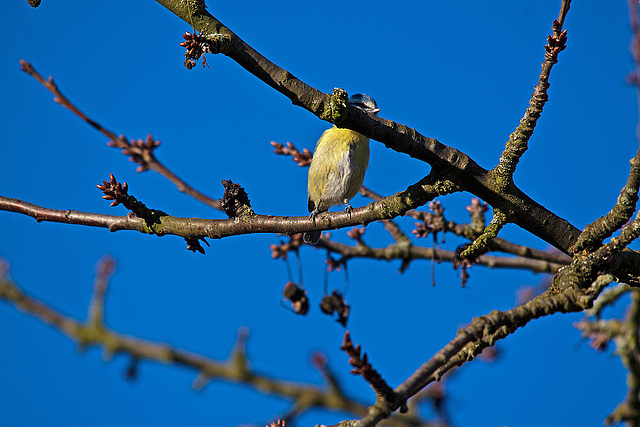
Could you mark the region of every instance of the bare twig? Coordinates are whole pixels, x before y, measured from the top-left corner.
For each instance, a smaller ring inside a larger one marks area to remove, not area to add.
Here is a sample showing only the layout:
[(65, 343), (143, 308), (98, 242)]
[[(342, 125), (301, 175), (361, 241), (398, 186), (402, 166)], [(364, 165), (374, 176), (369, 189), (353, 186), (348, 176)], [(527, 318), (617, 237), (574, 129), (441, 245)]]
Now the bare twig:
[[(367, 354), (361, 354), (361, 345), (355, 346), (350, 337), (350, 331), (345, 331), (343, 342), (340, 349), (346, 352), (349, 357), (349, 363), (353, 368), (351, 371), (352, 374), (359, 375), (368, 382), (375, 392), (377, 397), (377, 401), (382, 402), (394, 402), (397, 397), (395, 392), (372, 366), (369, 362)], [(400, 405), (404, 404), (402, 401)]]
[(162, 175), (174, 184), (178, 190), (215, 209), (220, 209), (219, 202), (207, 196), (196, 190), (181, 179), (160, 162), (153, 153), (154, 149), (159, 145), (159, 141), (154, 141), (150, 134), (146, 140), (133, 140), (129, 141), (122, 135), (118, 136), (89, 117), (62, 94), (52, 77), (46, 79), (36, 71), (30, 63), (20, 59), (21, 69), (34, 78), (54, 95), (54, 101), (66, 108), (109, 139), (108, 145), (122, 150), (123, 154), (130, 156), (139, 166), (137, 170), (139, 172), (150, 169)]
[(528, 148), (528, 141), (532, 135), (537, 122), (548, 99), (549, 79), (552, 67), (557, 63), (559, 53), (566, 48), (567, 31), (562, 28), (572, 0), (563, 0), (558, 19), (553, 22), (552, 27), (553, 33), (548, 38), (548, 43), (545, 47), (545, 60), (542, 64), (542, 69), (539, 77), (539, 81), (530, 100), (530, 105), (516, 130), (512, 133), (500, 158), (499, 163), (493, 170), (503, 178), (500, 180), (505, 188), (512, 179), (513, 174), (521, 157)]
[[(279, 380), (256, 372), (249, 367), (244, 349), (247, 335), (240, 332), (237, 346), (227, 361), (217, 361), (204, 356), (162, 344), (122, 334), (110, 329), (101, 320), (102, 313), (93, 312), (88, 321), (84, 323), (66, 316), (27, 294), (8, 278), (4, 266), (0, 275), (0, 299), (35, 317), (59, 330), (83, 348), (94, 346), (101, 347), (110, 356), (120, 353), (127, 354), (137, 361), (147, 361), (179, 366), (195, 371), (200, 379), (205, 381), (218, 380), (243, 383), (262, 393), (274, 395), (302, 403), (304, 409), (322, 408), (346, 411), (362, 417), (366, 414), (366, 406), (348, 397), (335, 387), (322, 388), (316, 386)], [(95, 292), (101, 293), (93, 296), (92, 310), (102, 303), (105, 280), (112, 267), (103, 263), (98, 269)], [(420, 427), (429, 425), (414, 416), (400, 415), (394, 419), (390, 419), (388, 425), (393, 426)]]
[[(526, 246), (513, 243), (498, 237), (496, 237), (489, 242), (488, 247), (489, 251), (498, 251), (508, 253), (522, 257), (546, 261), (551, 263), (564, 265), (571, 262), (571, 257), (563, 253), (559, 252), (544, 251)], [(471, 226), (467, 224), (458, 224), (453, 221), (446, 220), (447, 227), (445, 231), (453, 233), (458, 236), (469, 238), (473, 238), (476, 231), (472, 217), (472, 222)], [(406, 212), (405, 216), (410, 216), (418, 220), (425, 222), (431, 222), (432, 213), (413, 209)], [(377, 201), (381, 200), (383, 197), (370, 189), (363, 186), (360, 191), (361, 195)]]
[[(317, 247), (329, 249), (333, 253), (341, 254), (345, 259), (360, 258), (367, 258), (391, 261), (396, 260), (408, 261), (415, 260), (428, 260), (437, 259), (450, 262), (457, 258), (454, 251), (424, 247), (415, 245), (407, 246), (393, 244), (383, 248), (374, 248), (364, 245), (349, 246), (339, 242), (324, 240), (319, 243)], [(493, 268), (506, 268), (523, 269), (540, 272), (554, 273), (569, 262), (556, 263), (541, 260), (513, 257), (505, 257), (486, 255), (481, 255), (475, 259), (475, 264)]]
[(115, 260), (109, 256), (104, 256), (98, 263), (96, 267), (96, 279), (95, 279), (93, 296), (89, 306), (89, 313), (87, 323), (88, 324), (95, 328), (100, 328), (104, 327), (104, 302), (109, 280), (115, 270)]

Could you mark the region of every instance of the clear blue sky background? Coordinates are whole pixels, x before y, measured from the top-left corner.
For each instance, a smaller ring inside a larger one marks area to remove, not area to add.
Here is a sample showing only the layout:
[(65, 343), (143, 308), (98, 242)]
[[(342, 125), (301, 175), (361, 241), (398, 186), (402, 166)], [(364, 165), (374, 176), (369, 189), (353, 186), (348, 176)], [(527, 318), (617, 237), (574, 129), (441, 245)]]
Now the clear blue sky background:
[[(50, 94), (19, 69), (18, 59), (28, 59), (44, 76), (53, 75), (63, 92), (89, 115), (117, 133), (142, 139), (150, 132), (163, 143), (156, 155), (189, 183), (215, 198), (222, 196), (222, 178), (244, 185), (258, 214), (306, 215), (306, 170), (271, 152), (270, 140), (311, 148), (328, 124), (297, 107), (224, 56), (208, 56), (209, 68), (184, 69), (180, 35), (190, 28), (154, 1), (81, 2), (45, 0), (37, 10), (17, 0), (5, 3), (0, 19), (0, 129), (0, 194), (53, 208), (125, 215), (124, 207), (110, 208), (94, 185), (113, 173), (147, 204), (179, 217), (221, 218), (225, 216), (178, 192), (167, 180), (152, 172), (138, 174), (123, 155), (106, 146), (104, 137), (54, 103)], [(560, 0), (440, 2), (326, 1), (319, 3), (284, 0), (271, 2), (209, 2), (209, 11), (265, 56), (325, 93), (337, 87), (374, 96), (382, 110), (380, 116), (406, 124), (470, 155), (483, 167), (492, 167), (525, 110), (539, 74), (547, 35), (559, 9)], [(302, 249), (305, 283), (314, 304), (308, 317), (298, 317), (280, 307), (281, 289), (288, 279), (285, 264), (270, 259), (269, 245), (281, 239), (273, 235), (252, 235), (213, 241), (205, 256), (188, 252), (182, 239), (47, 223), (0, 211), (0, 256), (11, 262), (11, 276), (21, 287), (69, 316), (84, 320), (91, 295), (95, 262), (106, 253), (119, 262), (107, 299), (107, 324), (118, 331), (221, 359), (226, 358), (241, 325), (250, 328), (249, 355), (255, 370), (294, 381), (322, 384), (308, 357), (315, 350), (325, 351), (349, 394), (371, 403), (374, 394), (360, 378), (348, 375), (347, 357), (338, 350), (344, 329), (316, 309), (323, 287), (323, 253), (309, 248)], [(0, 424), (8, 426), (156, 425), (227, 426), (264, 423), (289, 409), (288, 401), (259, 394), (246, 386), (215, 382), (199, 393), (190, 388), (195, 373), (187, 369), (142, 362), (137, 382), (124, 381), (122, 374), (129, 360), (121, 355), (104, 364), (97, 348), (81, 354), (66, 337), (5, 303), (0, 304)], [(551, 76), (550, 99), (516, 175), (516, 183), (535, 199), (579, 228), (606, 212), (615, 201), (636, 150), (637, 99), (624, 77), (634, 66), (628, 50), (630, 35), (626, 2), (575, 1), (566, 22), (570, 40)], [(502, 357), (492, 365), (478, 361), (465, 366), (447, 384), (449, 410), (455, 426), (596, 426), (625, 397), (625, 372), (610, 350), (600, 355), (589, 348), (572, 325), (581, 315), (555, 316), (533, 322), (499, 345)], [(530, 273), (472, 267), (469, 285), (463, 289), (450, 265), (436, 266), (437, 286), (431, 287), (429, 262), (415, 262), (404, 275), (397, 274), (399, 262), (350, 262), (350, 331), (388, 382), (395, 387), (452, 338), (458, 327), (491, 310), (512, 308), (518, 287), (537, 284), (544, 277)], [(372, 141), (371, 163), (364, 184), (386, 196), (400, 190), (427, 174), (429, 167)], [(442, 198), (448, 219), (466, 222), (469, 193)], [(314, 411), (300, 418), (299, 426), (336, 423), (347, 415)], [(503, 237), (544, 249), (546, 244), (511, 225), (503, 231)], [(391, 243), (379, 224), (372, 224), (364, 237), (377, 246)], [(341, 288), (343, 273), (332, 273), (329, 286)], [(451, 237), (443, 247), (453, 249), (461, 242)], [(413, 220), (402, 220), (404, 231), (411, 232)], [(351, 203), (359, 207), (369, 202), (357, 196)], [(624, 302), (606, 314), (622, 314)], [(344, 230), (333, 235), (347, 242)]]

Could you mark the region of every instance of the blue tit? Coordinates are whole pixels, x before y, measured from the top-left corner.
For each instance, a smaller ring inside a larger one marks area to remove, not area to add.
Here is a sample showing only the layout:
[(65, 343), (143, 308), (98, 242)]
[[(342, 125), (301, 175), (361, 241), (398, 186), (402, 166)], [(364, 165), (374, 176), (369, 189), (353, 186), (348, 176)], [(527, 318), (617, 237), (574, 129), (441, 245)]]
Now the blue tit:
[[(360, 133), (350, 130), (334, 126), (324, 132), (317, 142), (308, 174), (308, 209), (310, 213), (310, 219), (315, 223), (315, 219), (318, 214), (326, 211), (333, 206), (345, 204), (347, 213), (352, 210), (349, 202), (358, 192), (362, 185), (370, 157), (369, 139)], [(355, 94), (349, 98), (349, 104), (359, 108), (367, 113), (374, 114), (380, 111), (374, 99), (365, 94)], [(321, 231), (312, 231), (303, 234), (303, 240), (307, 243), (314, 245), (320, 241)]]

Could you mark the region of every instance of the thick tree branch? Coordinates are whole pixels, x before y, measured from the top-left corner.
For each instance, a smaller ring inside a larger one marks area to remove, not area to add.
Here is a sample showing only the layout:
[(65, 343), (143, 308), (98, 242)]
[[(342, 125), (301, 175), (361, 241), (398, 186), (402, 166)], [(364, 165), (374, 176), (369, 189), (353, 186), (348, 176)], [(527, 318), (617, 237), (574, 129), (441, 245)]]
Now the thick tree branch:
[[(570, 288), (559, 293), (554, 289), (550, 289), (534, 299), (508, 311), (502, 312), (496, 310), (487, 315), (476, 318), (468, 325), (459, 330), (456, 337), (399, 386), (395, 390), (400, 397), (399, 401), (403, 401), (413, 396), (430, 383), (434, 381), (439, 381), (446, 372), (475, 358), (486, 347), (493, 346), (495, 342), (506, 337), (525, 325), (531, 320), (559, 312), (563, 313), (581, 311), (591, 307), (593, 301), (602, 290), (606, 286), (615, 278), (611, 275), (602, 275), (586, 289)], [(361, 427), (375, 426), (383, 419), (389, 416), (399, 405), (378, 405), (369, 409), (370, 413), (357, 424)]]
[[(620, 235), (592, 253), (574, 255), (573, 263), (561, 269), (555, 276), (551, 287), (541, 295), (513, 309), (503, 312), (497, 310), (487, 315), (475, 319), (466, 327), (460, 330), (454, 339), (399, 386), (396, 391), (401, 398), (395, 402), (405, 400), (414, 395), (431, 382), (439, 380), (447, 371), (472, 359), (484, 348), (493, 345), (498, 340), (504, 338), (534, 319), (559, 312), (563, 313), (580, 311), (591, 308), (594, 301), (605, 287), (617, 278), (612, 274), (599, 274), (605, 268), (612, 272), (612, 259), (622, 252), (633, 252), (626, 249), (628, 245), (640, 236), (640, 212), (633, 221), (622, 229)], [(361, 422), (361, 426), (373, 426), (399, 408), (397, 403), (382, 405), (377, 404)]]
[(276, 90), (289, 98), (294, 105), (301, 106), (320, 118), (356, 131), (382, 143), (387, 147), (428, 163), (440, 174), (457, 183), (461, 188), (474, 194), (494, 206), (513, 213), (511, 218), (513, 222), (566, 253), (581, 233), (578, 229), (531, 199), (511, 182), (506, 187), (498, 185), (494, 175), (477, 164), (467, 155), (432, 138), (428, 138), (407, 126), (375, 116), (370, 116), (355, 107), (346, 107), (346, 111), (336, 111), (332, 103), (332, 97), (306, 84), (287, 71), (279, 67), (257, 52), (218, 20), (206, 11), (203, 2), (186, 2), (178, 0), (156, 0), (161, 4), (189, 24), (206, 35), (223, 36), (218, 52), (231, 58), (248, 71)]

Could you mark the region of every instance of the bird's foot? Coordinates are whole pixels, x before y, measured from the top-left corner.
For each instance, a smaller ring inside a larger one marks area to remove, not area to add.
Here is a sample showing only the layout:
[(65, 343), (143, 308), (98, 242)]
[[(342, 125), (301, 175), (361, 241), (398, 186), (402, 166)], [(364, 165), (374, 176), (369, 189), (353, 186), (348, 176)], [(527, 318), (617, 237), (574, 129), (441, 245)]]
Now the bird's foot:
[(346, 208), (345, 206), (345, 211), (351, 218), (351, 214), (353, 210), (352, 206), (348, 202), (345, 202)]
[(316, 208), (310, 213), (309, 218), (313, 223), (315, 227), (316, 224), (316, 218), (319, 213), (318, 209)]

